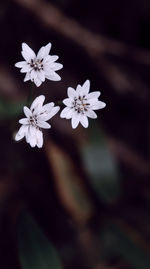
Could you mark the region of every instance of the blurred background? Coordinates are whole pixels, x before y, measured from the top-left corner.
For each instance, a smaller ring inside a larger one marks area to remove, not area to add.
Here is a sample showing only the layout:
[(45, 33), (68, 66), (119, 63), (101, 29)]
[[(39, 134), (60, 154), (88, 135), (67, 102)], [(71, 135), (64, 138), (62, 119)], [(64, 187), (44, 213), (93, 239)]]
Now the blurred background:
[[(0, 50), (0, 224), (0, 269), (62, 269), (150, 269), (150, 49), (150, 4), (148, 0), (105, 1), (91, 0), (84, 1), (74, 0), (0, 0), (0, 26), (1, 31)], [(58, 115), (51, 120), (52, 129), (44, 133), (44, 145), (43, 149), (31, 148), (24, 140), (16, 144), (13, 138), (19, 127), (18, 120), (23, 116), (22, 109), (26, 102), (30, 87), (30, 82), (23, 83), (24, 75), (13, 65), (21, 60), (21, 42), (26, 42), (36, 53), (42, 45), (52, 42), (51, 55), (59, 55), (59, 61), (65, 67), (57, 73), (63, 78), (60, 82), (47, 81), (38, 88), (34, 87), (34, 97), (44, 93), (47, 102), (56, 101), (66, 98), (66, 90), (68, 86), (76, 87), (87, 79), (91, 80), (91, 91), (101, 91), (101, 100), (107, 104), (106, 109), (98, 111), (98, 120), (90, 120), (90, 127), (86, 129), (79, 127), (73, 131), (69, 120), (60, 119)]]

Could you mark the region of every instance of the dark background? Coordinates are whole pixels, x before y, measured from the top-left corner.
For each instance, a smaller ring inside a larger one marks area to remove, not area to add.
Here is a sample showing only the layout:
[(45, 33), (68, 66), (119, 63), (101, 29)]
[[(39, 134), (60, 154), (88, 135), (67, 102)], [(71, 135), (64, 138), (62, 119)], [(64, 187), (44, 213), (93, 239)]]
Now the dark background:
[[(1, 32), (0, 45), (0, 191), (0, 269), (10, 268), (47, 269), (46, 265), (34, 265), (35, 259), (31, 252), (31, 259), (27, 267), (20, 257), (25, 257), (29, 250), (30, 240), (26, 239), (26, 247), (21, 248), (19, 242), (23, 242), (24, 233), (19, 231), (23, 227), (34, 234), (34, 230), (32, 226), (21, 220), (22, 212), (27, 212), (27, 218), (31, 215), (56, 251), (63, 267), (69, 269), (79, 268), (102, 269), (150, 269), (150, 263), (150, 50), (150, 2), (145, 0), (119, 1), (112, 1), (46, 0), (0, 0), (0, 28)], [(66, 98), (66, 91), (68, 86), (76, 87), (87, 79), (91, 80), (91, 91), (101, 90), (101, 100), (107, 104), (106, 108), (97, 112), (99, 120), (91, 120), (89, 129), (79, 128), (72, 130), (70, 121), (60, 119), (58, 114), (51, 122), (52, 128), (44, 134), (44, 146), (41, 150), (32, 148), (24, 141), (17, 143), (12, 139), (19, 127), (18, 120), (22, 115), (22, 108), (26, 103), (30, 87), (30, 82), (23, 83), (23, 75), (14, 67), (15, 63), (22, 60), (21, 47), (21, 42), (26, 42), (36, 53), (42, 45), (52, 42), (51, 55), (59, 55), (59, 62), (65, 66), (59, 73), (62, 78), (60, 82), (47, 81), (38, 88), (34, 87), (34, 97), (44, 93), (47, 101), (57, 101)], [(44, 245), (40, 244), (40, 253), (45, 253)], [(37, 248), (32, 248), (33, 253)]]

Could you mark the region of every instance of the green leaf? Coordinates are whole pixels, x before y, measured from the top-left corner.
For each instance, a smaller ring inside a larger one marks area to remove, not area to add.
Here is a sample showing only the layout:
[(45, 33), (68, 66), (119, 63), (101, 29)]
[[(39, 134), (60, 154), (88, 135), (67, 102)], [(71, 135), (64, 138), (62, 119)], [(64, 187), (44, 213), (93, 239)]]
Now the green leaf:
[(101, 240), (100, 238), (101, 244), (103, 249), (102, 250), (105, 258), (108, 259), (108, 257), (119, 256), (123, 258), (135, 269), (149, 269), (150, 267), (150, 257), (149, 252), (147, 249), (140, 245), (140, 242), (135, 240), (136, 238), (135, 236), (119, 227), (119, 225), (112, 224), (108, 226), (106, 228), (106, 225), (104, 229), (101, 233)]
[(111, 153), (108, 147), (108, 144), (104, 134), (100, 128), (95, 124), (94, 124), (90, 130), (90, 136), (89, 143), (83, 145), (81, 151), (84, 164), (86, 170), (90, 180), (91, 184), (98, 196), (106, 202), (109, 202), (115, 199), (119, 196), (120, 192), (120, 183), (118, 175), (118, 169), (117, 164), (115, 159)]
[(35, 221), (29, 214), (26, 213), (21, 216), (19, 223), (18, 237), (19, 243), (19, 257), (22, 269), (62, 269), (62, 268), (59, 257), (54, 247), (53, 246), (46, 237), (38, 226)]
[(14, 117), (19, 115), (23, 110), (24, 102), (21, 102), (13, 103), (6, 100), (1, 99), (0, 102), (0, 120), (10, 119)]

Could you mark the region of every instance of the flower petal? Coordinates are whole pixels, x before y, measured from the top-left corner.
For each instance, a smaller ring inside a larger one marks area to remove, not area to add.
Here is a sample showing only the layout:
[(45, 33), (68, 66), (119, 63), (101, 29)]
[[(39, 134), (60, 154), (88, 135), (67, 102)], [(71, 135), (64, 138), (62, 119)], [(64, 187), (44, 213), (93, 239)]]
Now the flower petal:
[(40, 48), (37, 55), (36, 59), (39, 59), (40, 60), (44, 58), (45, 54), (45, 47), (44, 46)]
[(43, 112), (42, 113), (38, 115), (38, 118), (37, 116), (38, 121), (46, 121), (53, 117), (60, 109), (60, 107), (58, 106), (54, 107), (50, 104), (52, 103), (50, 103), (48, 104), (50, 109), (48, 110), (47, 108), (47, 111)]
[(39, 78), (35, 78), (34, 81), (34, 82), (38, 88), (42, 83), (42, 82)]
[(57, 61), (59, 57), (60, 56), (54, 55), (50, 55), (50, 60), (53, 62)]
[(97, 117), (96, 113), (92, 110), (90, 109), (89, 109), (85, 112), (86, 116), (87, 116), (93, 119), (96, 119)]
[(28, 125), (29, 124), (29, 120), (27, 118), (23, 118), (19, 120), (19, 123), (24, 125)]
[(53, 63), (51, 67), (54, 71), (57, 71), (63, 68), (63, 65), (59, 63)]
[(82, 92), (82, 88), (80, 84), (78, 86), (77, 84), (76, 92), (78, 95)]
[(27, 143), (29, 143), (31, 147), (35, 147), (36, 145), (36, 136), (33, 136), (29, 138), (29, 142)]
[(76, 95), (76, 92), (74, 88), (70, 87), (68, 87), (67, 91), (68, 97), (74, 99)]
[(15, 137), (15, 140), (18, 141), (22, 139), (25, 135), (27, 130), (27, 126), (23, 126), (25, 125), (21, 126)]
[(51, 128), (50, 124), (46, 123), (48, 122), (38, 120), (37, 125), (41, 128), (47, 129)]
[(80, 114), (75, 113), (73, 116), (71, 122), (73, 130), (74, 129), (77, 127), (80, 121)]
[(70, 108), (70, 109), (67, 114), (66, 117), (66, 119), (71, 119), (75, 113), (74, 109)]
[(65, 107), (61, 112), (60, 117), (62, 118), (66, 118), (66, 116), (71, 109), (69, 107)]
[(24, 67), (24, 65), (25, 67), (27, 63), (25, 62), (27, 61), (19, 61), (21, 62), (17, 62), (15, 65), (15, 67), (20, 68)]
[(87, 79), (83, 85), (82, 84), (82, 89), (83, 95), (87, 95), (89, 93), (90, 85), (90, 81), (88, 80)]
[(99, 98), (97, 97), (99, 97), (101, 93), (98, 91), (94, 91), (96, 92), (92, 92), (88, 94), (87, 95), (87, 99)]
[(43, 95), (39, 95), (41, 96), (36, 97), (32, 103), (30, 109), (33, 113), (37, 107), (40, 106), (41, 109), (45, 99), (45, 96)]
[(27, 118), (33, 115), (32, 114), (32, 113), (30, 109), (26, 106), (24, 106), (23, 110), (25, 115)]
[(33, 68), (32, 71), (30, 73), (31, 81), (34, 81), (37, 77), (37, 70), (36, 72)]
[(49, 120), (51, 118), (56, 114), (57, 114), (60, 109), (60, 107), (58, 106), (54, 106), (56, 107), (53, 107), (50, 113), (50, 115)]
[(80, 116), (80, 121), (83, 127), (85, 128), (89, 127), (87, 126), (89, 125), (87, 116), (83, 115)]
[(28, 125), (27, 130), (25, 136), (27, 144), (28, 142), (29, 144), (30, 136), (29, 130), (30, 126), (29, 127)]
[(42, 131), (38, 130), (37, 131), (36, 135), (37, 141), (37, 146), (38, 148), (42, 148), (43, 144), (43, 135)]
[(49, 42), (45, 47), (45, 55), (48, 55), (50, 52), (50, 50), (52, 46), (53, 45)]
[(36, 133), (36, 128), (34, 126), (30, 125), (28, 129), (28, 133), (30, 137), (34, 137)]
[(51, 58), (53, 56), (50, 55), (46, 55), (48, 56), (45, 56), (43, 60), (44, 66), (46, 66), (47, 68), (47, 66), (52, 64), (53, 62)]
[(42, 113), (49, 113), (54, 106), (54, 102), (52, 102), (45, 104), (42, 108)]
[(90, 108), (91, 106), (91, 109), (96, 110), (104, 108), (106, 105), (105, 103), (101, 101), (98, 101), (96, 102), (92, 104), (91, 104)]
[[(42, 106), (41, 114), (40, 112), (38, 116), (37, 115), (37, 120), (42, 121), (46, 121), (53, 117), (60, 109), (60, 107), (58, 106), (54, 107), (54, 103), (50, 103), (46, 105), (44, 105), (48, 107), (45, 109), (48, 109), (44, 111)], [(49, 110), (48, 108), (49, 106)]]
[(27, 64), (23, 66), (20, 71), (22, 73), (30, 72), (32, 69), (29, 64), (25, 63)]
[(55, 71), (51, 70), (50, 70), (49, 74), (46, 74), (46, 78), (53, 81), (60, 81), (61, 79), (61, 78)]
[(30, 73), (26, 73), (24, 80), (24, 82), (25, 82), (31, 79), (30, 77)]
[(30, 62), (32, 58), (33, 60), (36, 56), (34, 52), (26, 43), (22, 43), (22, 53), (21, 51), (22, 55), (27, 62)]
[(37, 72), (39, 80), (43, 82), (45, 81), (45, 74), (43, 70), (40, 70)]
[(63, 100), (63, 102), (66, 106), (71, 107), (73, 107), (74, 102), (69, 98), (67, 98)]

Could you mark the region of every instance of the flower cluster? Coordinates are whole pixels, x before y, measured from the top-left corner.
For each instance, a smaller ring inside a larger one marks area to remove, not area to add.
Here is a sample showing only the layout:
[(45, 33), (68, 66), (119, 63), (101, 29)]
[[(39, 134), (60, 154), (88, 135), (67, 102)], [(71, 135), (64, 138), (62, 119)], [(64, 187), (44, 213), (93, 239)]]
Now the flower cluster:
[[(103, 108), (107, 105), (98, 99), (100, 95), (100, 91), (96, 91), (89, 93), (90, 89), (90, 81), (87, 79), (83, 85), (77, 85), (76, 90), (69, 86), (67, 90), (68, 98), (64, 99), (63, 102), (66, 107), (61, 111), (60, 118), (71, 119), (71, 123), (73, 130), (81, 123), (82, 126), (86, 128), (89, 126), (88, 117), (94, 119), (98, 118), (94, 110), (98, 110)], [(47, 121), (53, 117), (60, 109), (59, 105), (55, 107), (53, 102), (43, 105), (45, 99), (45, 95), (40, 95), (33, 101), (30, 108), (24, 105), (24, 113), (26, 117), (19, 120), (21, 126), (15, 137), (15, 140), (18, 141), (25, 137), (27, 144), (28, 142), (32, 148), (36, 146), (40, 148), (43, 146), (43, 136), (42, 129), (48, 129), (52, 127)], [(31, 80), (38, 87), (47, 79), (55, 81), (61, 80), (61, 77), (55, 72), (61, 69), (63, 65), (59, 63), (55, 63), (59, 56), (53, 55), (49, 55), (51, 47), (51, 42), (41, 48), (36, 55), (34, 51), (25, 43), (23, 43), (21, 53), (25, 61), (17, 62), (15, 66), (22, 69), (19, 71), (22, 73), (26, 73), (24, 80), (25, 81)]]
[(43, 145), (43, 134), (41, 129), (48, 129), (52, 126), (48, 123), (46, 121), (53, 117), (59, 110), (61, 108), (58, 106), (54, 106), (54, 103), (52, 102), (45, 105), (43, 105), (44, 99), (45, 101), (45, 96), (41, 95), (34, 100), (29, 110), (28, 106), (24, 106), (24, 113), (26, 117), (19, 120), (19, 123), (22, 125), (16, 135), (15, 140), (18, 141), (25, 137), (27, 143), (29, 143), (31, 147), (35, 147), (37, 145), (40, 149)]
[(63, 102), (66, 106), (62, 111), (60, 115), (61, 118), (72, 119), (71, 122), (73, 130), (74, 129), (79, 125), (77, 124), (81, 123), (83, 127), (87, 128), (89, 124), (88, 121), (88, 117), (93, 119), (97, 118), (97, 117), (96, 113), (92, 110), (96, 110), (104, 108), (106, 104), (105, 103), (98, 100), (99, 95), (100, 97), (100, 92), (98, 91), (94, 91), (96, 92), (89, 93), (90, 87), (90, 82), (88, 79), (82, 86), (80, 85), (77, 86), (76, 90), (70, 87), (68, 89), (68, 98), (64, 99)]
[(63, 65), (55, 62), (59, 57), (56, 55), (49, 55), (49, 54), (51, 47), (51, 43), (49, 43), (45, 46), (41, 47), (36, 56), (35, 52), (25, 43), (22, 43), (22, 49), (21, 53), (25, 61), (17, 62), (15, 65), (16, 67), (21, 68), (21, 73), (26, 73), (26, 75), (24, 79), (24, 83), (25, 82), (29, 80), (33, 81), (36, 85), (38, 87), (44, 82), (46, 78), (50, 80), (57, 81), (61, 80), (61, 78), (55, 71), (62, 69)]

